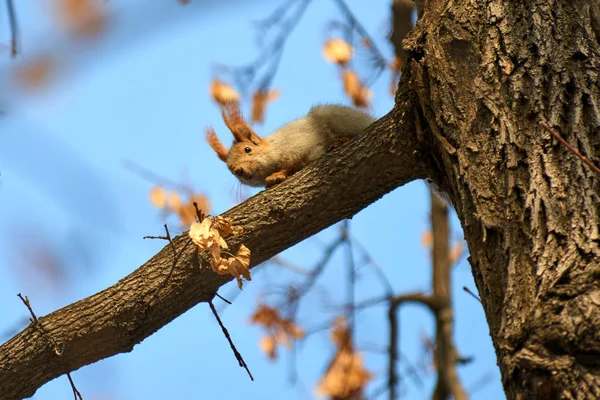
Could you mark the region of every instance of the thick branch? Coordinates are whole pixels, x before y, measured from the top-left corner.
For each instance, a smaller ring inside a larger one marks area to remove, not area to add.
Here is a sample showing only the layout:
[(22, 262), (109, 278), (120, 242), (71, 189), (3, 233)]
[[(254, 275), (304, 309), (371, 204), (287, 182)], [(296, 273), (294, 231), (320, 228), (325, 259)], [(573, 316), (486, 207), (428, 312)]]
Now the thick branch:
[[(198, 303), (210, 301), (219, 287), (229, 281), (231, 277), (220, 276), (210, 271), (204, 258), (191, 244), (187, 234), (172, 239), (179, 256), (178, 263), (168, 281), (155, 297), (156, 288), (163, 284), (173, 264), (173, 247), (169, 244), (137, 270), (114, 285), (99, 293), (40, 318), (37, 327), (31, 325), (0, 347), (0, 399), (29, 398), (43, 384), (65, 373), (119, 353), (131, 351), (135, 345)], [(342, 219), (349, 218), (390, 191), (412, 180), (425, 177), (428, 170), (427, 155), (415, 138), (412, 122), (405, 111), (409, 104), (401, 104), (390, 113), (372, 125), (364, 135), (329, 154), (276, 187), (262, 192), (223, 214), (245, 230), (243, 234), (228, 241), (234, 250), (242, 242), (252, 251), (252, 267), (260, 263)], [(59, 358), (48, 343), (57, 343), (65, 349)]]

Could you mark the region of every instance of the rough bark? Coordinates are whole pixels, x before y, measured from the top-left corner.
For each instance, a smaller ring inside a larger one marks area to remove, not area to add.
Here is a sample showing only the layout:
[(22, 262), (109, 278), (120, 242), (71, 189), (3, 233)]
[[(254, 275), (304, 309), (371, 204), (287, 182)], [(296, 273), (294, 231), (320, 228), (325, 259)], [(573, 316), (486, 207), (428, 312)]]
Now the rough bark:
[[(474, 1), (430, 0), (407, 44), (408, 57), (393, 112), (372, 126), (364, 137), (346, 145), (275, 188), (258, 195), (225, 214), (246, 230), (231, 246), (244, 242), (253, 252), (253, 266), (343, 218), (351, 216), (392, 189), (415, 178), (429, 177), (450, 196), (459, 216), (471, 254), (470, 262), (485, 310), (507, 394), (509, 399), (600, 398), (600, 290), (599, 177), (537, 124), (543, 118), (598, 166), (600, 149), (599, 73), (600, 57), (600, 11), (597, 1), (499, 0)], [(30, 326), (0, 347), (0, 398), (30, 397), (40, 385), (66, 372), (117, 353), (131, 350), (134, 345), (197, 303), (211, 299), (217, 288), (229, 279), (199, 268), (204, 262), (181, 236), (174, 241), (182, 256), (171, 279), (155, 299), (154, 292), (168, 273), (173, 258), (169, 245), (130, 276), (102, 292), (41, 318), (39, 326)], [(53, 350), (64, 348), (60, 357)]]
[[(451, 289), (451, 275), (452, 263), (450, 259), (450, 227), (447, 202), (438, 195), (435, 189), (430, 187), (431, 211), (431, 230), (433, 238), (432, 249), (432, 276), (433, 286), (432, 294), (426, 297), (440, 306), (429, 308), (435, 319), (436, 332), (435, 347), (435, 363), (437, 374), (437, 381), (431, 399), (436, 400), (443, 400), (451, 398), (458, 400), (469, 399), (459, 379), (457, 371), (458, 353), (454, 344), (454, 318)], [(404, 48), (402, 42), (413, 28), (412, 17), (413, 10), (416, 6), (421, 17), (424, 5), (422, 1), (416, 3), (412, 0), (394, 0), (392, 7), (392, 29), (390, 37), (396, 56), (403, 65), (408, 53)], [(396, 374), (397, 328), (396, 304), (403, 304), (396, 300), (389, 309), (390, 333), (389, 388), (390, 399), (397, 399), (396, 388), (397, 378)]]
[[(118, 353), (131, 351), (136, 344), (198, 303), (211, 300), (219, 287), (232, 278), (228, 276), (219, 276), (202, 266), (208, 265), (202, 254), (198, 253), (186, 234), (173, 239), (179, 258), (173, 274), (155, 297), (156, 289), (164, 283), (173, 263), (173, 252), (170, 244), (137, 270), (106, 290), (40, 318), (38, 324), (31, 325), (0, 347), (0, 399), (14, 399), (32, 396), (41, 385), (65, 373)], [(391, 190), (410, 181), (428, 175), (429, 166), (422, 147), (415, 138), (412, 119), (403, 111), (413, 106), (408, 103), (401, 105), (369, 128), (366, 134), (346, 144), (277, 186), (253, 197), (222, 215), (245, 229), (243, 235), (227, 240), (234, 251), (241, 242), (252, 251), (252, 267), (304, 239), (339, 221), (350, 217)]]
[(599, 199), (600, 177), (537, 125), (543, 119), (559, 131), (567, 141), (598, 165), (600, 149), (600, 87), (599, 4), (594, 1), (557, 1), (537, 0), (515, 1), (488, 0), (484, 1), (428, 1), (422, 18), (406, 43), (409, 54), (410, 85), (420, 100), (419, 116), (425, 135), (432, 138), (437, 171), (433, 179), (451, 198), (461, 221), (470, 252), (470, 262), (486, 313), (507, 396), (511, 399), (600, 398), (600, 298)]

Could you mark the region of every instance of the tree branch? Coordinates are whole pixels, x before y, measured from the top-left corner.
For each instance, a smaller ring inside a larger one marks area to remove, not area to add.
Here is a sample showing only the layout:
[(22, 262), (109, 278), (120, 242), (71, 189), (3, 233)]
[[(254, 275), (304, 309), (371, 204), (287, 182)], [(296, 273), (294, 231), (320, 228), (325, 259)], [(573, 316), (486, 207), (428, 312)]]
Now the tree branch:
[[(191, 239), (185, 234), (172, 239), (173, 245), (179, 255), (178, 264), (165, 284), (173, 262), (173, 248), (170, 243), (138, 269), (109, 288), (38, 319), (44, 330), (29, 326), (0, 347), (0, 398), (7, 399), (31, 397), (40, 386), (58, 376), (119, 353), (131, 351), (135, 345), (198, 303), (210, 301), (220, 287), (232, 278), (211, 272), (204, 254), (188, 244)], [(242, 243), (252, 251), (252, 267), (341, 220), (352, 216), (390, 191), (406, 183), (429, 175), (429, 152), (415, 139), (412, 112), (407, 112), (413, 104), (409, 98), (369, 128), (364, 135), (327, 155), (276, 187), (262, 192), (223, 214), (235, 224), (244, 228), (244, 233), (230, 240), (230, 246), (235, 249)], [(49, 339), (65, 348), (59, 358), (47, 345)], [(160, 295), (155, 296), (156, 288), (164, 283)]]

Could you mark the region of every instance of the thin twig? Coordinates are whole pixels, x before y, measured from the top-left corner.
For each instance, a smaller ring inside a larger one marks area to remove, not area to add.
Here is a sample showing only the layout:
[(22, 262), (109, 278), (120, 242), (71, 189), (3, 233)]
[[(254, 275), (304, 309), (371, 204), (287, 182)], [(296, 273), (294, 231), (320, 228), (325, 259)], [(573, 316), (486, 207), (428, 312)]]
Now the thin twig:
[[(279, 9), (269, 17), (262, 22), (263, 28), (261, 31), (261, 38), (272, 36), (267, 31), (276, 31), (275, 38), (261, 53), (254, 61), (244, 66), (238, 67), (217, 66), (218, 69), (222, 69), (229, 73), (242, 94), (247, 93), (249, 86), (254, 82), (259, 71), (268, 64), (268, 67), (263, 76), (256, 85), (262, 91), (268, 90), (277, 71), (286, 42), (288, 38), (300, 20), (311, 0), (291, 0), (283, 7)], [(295, 4), (299, 4), (295, 11), (288, 11), (293, 9)]]
[(310, 272), (304, 268), (298, 266), (279, 256), (275, 256), (268, 260), (268, 263), (271, 263), (290, 270), (293, 272), (298, 273), (304, 275), (308, 275)]
[(134, 173), (143, 179), (151, 183), (169, 187), (188, 193), (194, 193), (193, 189), (190, 186), (176, 182), (170, 179), (155, 173), (137, 164), (133, 161), (129, 160), (125, 160), (123, 163), (123, 167)]
[(158, 294), (165, 286), (170, 279), (171, 278), (180, 256), (187, 247), (191, 241), (186, 242), (186, 243), (182, 249), (182, 252), (178, 253), (175, 246), (170, 234), (167, 224), (165, 222), (164, 227), (166, 232), (166, 236), (144, 236), (143, 239), (157, 239), (168, 240), (171, 246), (173, 253), (173, 260), (170, 271), (167, 276), (160, 285), (159, 285), (154, 294), (153, 297), (156, 297)]
[(311, 270), (307, 280), (296, 290), (297, 296), (295, 297), (301, 297), (305, 294), (312, 288), (316, 281), (323, 271), (337, 248), (344, 243), (344, 239), (341, 235), (336, 241), (331, 244), (324, 250), (322, 258), (318, 264)]
[(369, 47), (372, 53), (375, 57), (375, 62), (377, 69), (376, 73), (373, 76), (370, 81), (373, 82), (381, 73), (385, 69), (386, 63), (386, 59), (375, 45), (373, 40), (365, 29), (354, 15), (347, 5), (344, 0), (334, 0), (350, 24), (359, 34), (362, 38), (367, 40), (370, 45)]
[(397, 309), (401, 303), (395, 303), (390, 300), (388, 312), (389, 330), (389, 349), (388, 372), (389, 399), (394, 400), (397, 398), (397, 392), (398, 375), (396, 370), (397, 366), (398, 354), (399, 332)]
[(347, 268), (348, 272), (347, 302), (346, 315), (348, 319), (350, 331), (350, 340), (353, 341), (355, 332), (355, 295), (356, 273), (352, 244), (349, 235), (349, 220), (344, 220), (340, 234), (346, 245)]
[(373, 259), (364, 245), (354, 237), (349, 238), (358, 248), (363, 254), (363, 257), (365, 257), (365, 263), (373, 268), (378, 278), (384, 287), (386, 291), (386, 293), (389, 297), (393, 296), (393, 287), (390, 281), (382, 269)]
[(30, 302), (27, 296), (23, 297), (20, 292), (17, 295), (22, 301), (28, 309), (32, 317), (33, 318), (29, 320), (34, 324), (38, 324), (38, 320), (36, 316), (31, 307)]
[(83, 400), (81, 393), (78, 391), (76, 387), (72, 378), (71, 377), (70, 372), (67, 372), (66, 374), (70, 383), (71, 387), (73, 391), (74, 399), (77, 400)]
[(215, 293), (215, 297), (216, 296), (226, 303), (231, 305), (232, 303), (232, 302), (228, 300), (219, 294), (217, 293)]
[(594, 164), (586, 157), (580, 153), (572, 146), (565, 140), (551, 127), (544, 121), (539, 121), (539, 125), (550, 133), (560, 142), (585, 163), (597, 173), (600, 174), (600, 169)]
[(234, 344), (230, 336), (228, 331), (222, 322), (218, 314), (212, 301), (209, 301), (209, 305), (216, 319), (229, 343), (232, 350), (238, 362), (241, 367), (245, 368), (252, 382), (254, 379), (247, 365), (242, 356), (237, 349)]
[(193, 202), (193, 205), (195, 209), (198, 222), (202, 222), (206, 216), (205, 215), (202, 211), (203, 210), (199, 209), (197, 202)]
[[(42, 334), (45, 339), (50, 344), (53, 349), (54, 353), (58, 356), (62, 356), (64, 352), (65, 346), (64, 342), (61, 347), (53, 338), (49, 336), (44, 328), (38, 320), (31, 306), (29, 301), (28, 296), (23, 297), (20, 292), (17, 295), (22, 301), (28, 309), (32, 317), (30, 320), (33, 324)], [(75, 400), (83, 400), (81, 393), (77, 389), (71, 376), (69, 371), (66, 374), (72, 388)]]
[(12, 0), (6, 0), (6, 4), (10, 27), (11, 33), (11, 55), (14, 59), (18, 53), (19, 44), (18, 46), (19, 41), (18, 36), (19, 38), (18, 26), (15, 9)]
[(478, 301), (481, 303), (482, 303), (481, 299), (473, 292), (467, 287), (465, 286), (463, 286), (463, 290), (469, 294), (473, 297)]

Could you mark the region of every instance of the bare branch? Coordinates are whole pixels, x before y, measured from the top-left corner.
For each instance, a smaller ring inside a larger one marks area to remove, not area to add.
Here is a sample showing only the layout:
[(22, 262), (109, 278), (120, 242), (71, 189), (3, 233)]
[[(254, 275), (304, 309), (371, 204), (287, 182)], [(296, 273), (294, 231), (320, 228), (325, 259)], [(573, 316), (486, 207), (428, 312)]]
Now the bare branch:
[(6, 0), (6, 5), (8, 14), (11, 33), (11, 42), (10, 46), (11, 50), (11, 55), (13, 58), (17, 56), (18, 52), (19, 45), (19, 41), (18, 36), (19, 38), (18, 26), (15, 9), (14, 8), (13, 0)]
[(469, 288), (465, 286), (464, 285), (463, 290), (466, 292), (476, 299), (480, 303), (481, 303), (481, 299), (472, 291)]
[[(202, 265), (209, 265), (204, 253), (196, 251), (188, 235), (178, 237), (138, 269), (103, 291), (40, 318), (48, 334), (67, 347), (60, 364), (52, 360), (55, 355), (47, 350), (42, 333), (30, 326), (0, 347), (0, 386), (6, 399), (31, 397), (42, 384), (63, 374), (112, 355), (132, 350), (135, 345), (198, 303), (210, 301), (220, 286), (231, 280), (231, 276), (218, 275)], [(404, 108), (413, 106), (408, 98), (400, 107), (369, 127), (365, 134), (300, 171), (279, 185), (262, 192), (223, 214), (235, 225), (244, 227), (244, 233), (233, 238), (229, 244), (234, 248), (243, 243), (252, 251), (252, 268), (287, 248), (337, 222), (352, 216), (391, 190), (412, 180), (427, 177), (430, 173), (429, 150), (415, 140), (413, 122)], [(155, 289), (164, 281), (164, 271), (173, 264), (173, 245), (180, 256), (178, 266), (158, 297), (154, 297)]]
[(215, 293), (215, 297), (216, 296), (226, 303), (230, 305), (233, 303), (222, 296), (218, 293)]
[(33, 311), (29, 300), (27, 296), (26, 295), (24, 299), (20, 292), (16, 295), (21, 299), (24, 304), (28, 309), (32, 317), (31, 319), (30, 319), (32, 323), (36, 324), (39, 322), (38, 321), (37, 317)]
[(431, 227), (433, 235), (432, 255), (433, 267), (433, 296), (440, 301), (440, 307), (434, 311), (436, 326), (435, 356), (438, 375), (437, 383), (433, 395), (433, 400), (444, 400), (451, 398), (458, 400), (466, 400), (468, 397), (460, 381), (456, 370), (457, 354), (454, 344), (453, 331), (453, 312), (451, 304), (451, 274), (452, 268), (449, 249), (450, 233), (447, 202), (434, 191), (430, 189), (431, 207)]
[(375, 45), (375, 43), (366, 30), (351, 11), (344, 0), (334, 0), (340, 10), (352, 28), (355, 29), (358, 34), (370, 44), (369, 47), (370, 52), (375, 69), (374, 73), (369, 81), (368, 86), (383, 72), (386, 66), (386, 59)]
[(388, 376), (389, 398), (391, 400), (395, 400), (397, 397), (397, 391), (398, 375), (396, 370), (399, 348), (398, 341), (399, 343), (399, 327), (397, 314), (397, 310), (399, 303), (395, 303), (390, 301), (388, 309), (389, 333), (389, 346), (388, 369)]
[(230, 336), (228, 331), (222, 322), (216, 310), (212, 301), (208, 301), (211, 310), (229, 343), (232, 350), (241, 367), (245, 368), (252, 382), (254, 379), (247, 365), (242, 356), (237, 349), (234, 344)]
[(66, 374), (72, 389), (74, 397), (75, 400), (83, 400), (81, 393), (78, 391), (71, 376), (69, 372), (66, 373), (68, 374)]

